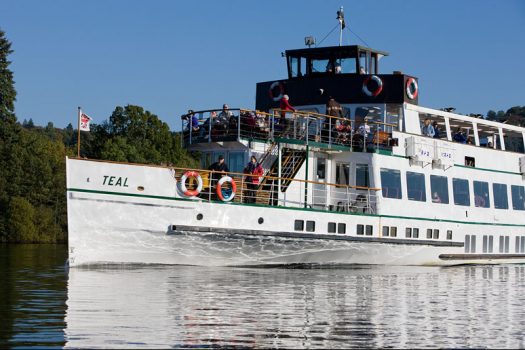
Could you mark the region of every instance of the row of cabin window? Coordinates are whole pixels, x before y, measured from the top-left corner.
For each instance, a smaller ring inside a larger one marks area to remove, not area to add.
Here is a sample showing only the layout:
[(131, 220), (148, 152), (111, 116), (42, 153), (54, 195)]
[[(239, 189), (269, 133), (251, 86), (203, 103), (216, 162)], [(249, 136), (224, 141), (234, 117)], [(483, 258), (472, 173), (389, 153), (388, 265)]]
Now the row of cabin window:
[[(476, 235), (465, 235), (465, 241), (464, 248), (466, 253), (476, 253)], [(494, 239), (492, 235), (483, 235), (483, 239), (482, 250), (483, 253), (494, 253)], [(499, 236), (499, 253), (509, 253), (510, 249), (510, 236)], [(525, 236), (515, 236), (515, 253), (525, 253)]]
[[(401, 175), (399, 170), (381, 168), (381, 180), (382, 194), (384, 198), (402, 199), (401, 182)], [(406, 176), (407, 194), (409, 200), (427, 202), (425, 179), (425, 175), (421, 173), (407, 171)], [(448, 178), (446, 176), (430, 175), (431, 199), (433, 203), (449, 204)], [(452, 178), (454, 204), (462, 206), (470, 206), (471, 202), (469, 180), (458, 178)], [(481, 181), (473, 181), (474, 199), (474, 206), (484, 208), (490, 208), (489, 182)], [(494, 203), (494, 208), (499, 209), (509, 209), (508, 202), (507, 185), (499, 183), (492, 183), (492, 196)], [(512, 206), (514, 210), (525, 210), (525, 186), (511, 185)]]
[[(328, 233), (346, 234), (346, 224), (342, 223), (328, 222)], [(357, 224), (356, 231), (357, 235), (364, 235), (373, 236), (373, 225), (369, 225)], [(397, 227), (393, 226), (383, 226), (383, 237), (397, 237)], [(405, 233), (406, 238), (419, 238), (419, 228), (408, 228), (407, 226)], [(427, 229), (427, 239), (439, 239), (439, 229)], [(295, 220), (294, 227), (295, 231), (304, 231), (304, 220)], [(315, 221), (306, 221), (306, 232), (315, 232)], [(452, 230), (447, 230), (447, 240), (452, 240)]]

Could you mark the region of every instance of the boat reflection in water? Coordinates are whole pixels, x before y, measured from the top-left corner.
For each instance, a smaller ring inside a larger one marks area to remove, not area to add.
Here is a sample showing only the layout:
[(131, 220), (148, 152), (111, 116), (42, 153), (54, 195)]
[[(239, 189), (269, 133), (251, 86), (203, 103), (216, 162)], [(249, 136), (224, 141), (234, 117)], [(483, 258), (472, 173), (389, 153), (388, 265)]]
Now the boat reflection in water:
[(67, 348), (104, 347), (181, 347), (226, 346), (257, 347), (418, 347), (524, 347), (525, 332), (521, 325), (525, 315), (525, 306), (520, 292), (525, 286), (525, 266), (482, 266), (444, 268), (432, 267), (370, 267), (321, 269), (306, 267), (291, 269), (220, 268), (171, 266), (167, 267), (128, 267), (88, 269), (70, 269), (65, 334)]

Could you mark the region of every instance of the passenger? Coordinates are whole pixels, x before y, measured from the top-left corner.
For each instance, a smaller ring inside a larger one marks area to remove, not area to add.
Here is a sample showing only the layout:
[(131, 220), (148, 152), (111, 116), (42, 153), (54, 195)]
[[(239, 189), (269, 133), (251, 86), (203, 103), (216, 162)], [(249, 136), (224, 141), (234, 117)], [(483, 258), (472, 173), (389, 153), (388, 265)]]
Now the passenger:
[(461, 129), (461, 127), (458, 127), (455, 132), (453, 138), (454, 141), (459, 143), (466, 144), (467, 138), (464, 133)]
[(429, 118), (427, 118), (424, 120), (424, 124), (422, 128), (422, 134), (425, 136), (430, 137), (434, 137), (435, 133), (435, 131), (433, 127)]
[(256, 203), (256, 193), (260, 180), (260, 178), (263, 174), (263, 169), (261, 165), (257, 161), (256, 156), (251, 156), (251, 160), (244, 169), (243, 173), (253, 175), (246, 177), (246, 182), (247, 188), (245, 196), (245, 203)]
[(367, 74), (363, 66), (360, 66), (359, 73), (360, 74)]
[(434, 192), (432, 196), (432, 202), (435, 203), (441, 203), (441, 200), (437, 192)]
[(286, 118), (286, 111), (289, 111), (296, 112), (296, 109), (292, 106), (290, 105), (289, 100), (289, 96), (285, 94), (282, 98), (280, 102), (280, 111), (281, 109), (280, 118), (280, 126), (281, 124), (283, 134), (287, 134), (289, 131), (290, 127), (290, 123)]
[(366, 148), (368, 137), (371, 131), (370, 127), (368, 124), (368, 118), (365, 117), (363, 123), (358, 127), (357, 132), (359, 146), (363, 148), (363, 150), (366, 150)]
[(219, 131), (227, 131), (230, 121), (232, 114), (229, 110), (229, 106), (226, 104), (224, 104), (222, 110), (218, 115), (215, 121), (215, 126), (221, 130)]
[(342, 68), (340, 64), (338, 63), (336, 63), (335, 66), (335, 74), (341, 74), (342, 70)]
[[(343, 114), (341, 105), (330, 95), (326, 104), (326, 114), (330, 117), (326, 117), (323, 123), (321, 135), (322, 142), (329, 142), (330, 130), (331, 128), (333, 131), (341, 120), (339, 119), (343, 118)], [(334, 139), (335, 133), (331, 135)]]
[(434, 127), (434, 138), (441, 138), (441, 129), (440, 131), (439, 126), (436, 120), (432, 124), (433, 129)]
[[(211, 171), (210, 182), (210, 191), (214, 192), (215, 186), (217, 182), (222, 176), (226, 176), (229, 171), (229, 169), (227, 165), (224, 160), (224, 156), (219, 154), (218, 161), (213, 163), (213, 164), (207, 169)], [(214, 194), (212, 198), (215, 198)]]
[(471, 136), (468, 136), (466, 142), (467, 144), (472, 145), (474, 144)]

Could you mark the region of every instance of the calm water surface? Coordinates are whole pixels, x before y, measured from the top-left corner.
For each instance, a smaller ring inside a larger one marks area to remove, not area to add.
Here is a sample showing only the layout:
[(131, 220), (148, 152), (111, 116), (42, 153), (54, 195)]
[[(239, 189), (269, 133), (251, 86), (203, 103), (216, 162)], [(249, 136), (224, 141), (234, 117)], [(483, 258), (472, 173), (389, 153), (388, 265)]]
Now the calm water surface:
[(211, 268), (174, 266), (164, 267), (129, 267), (67, 270), (64, 266), (67, 256), (66, 246), (0, 246), (0, 347), (132, 348), (185, 347), (322, 348), (375, 347), (460, 347), (521, 348), (525, 347), (525, 266), (464, 266), (448, 268), (408, 267), (285, 268)]

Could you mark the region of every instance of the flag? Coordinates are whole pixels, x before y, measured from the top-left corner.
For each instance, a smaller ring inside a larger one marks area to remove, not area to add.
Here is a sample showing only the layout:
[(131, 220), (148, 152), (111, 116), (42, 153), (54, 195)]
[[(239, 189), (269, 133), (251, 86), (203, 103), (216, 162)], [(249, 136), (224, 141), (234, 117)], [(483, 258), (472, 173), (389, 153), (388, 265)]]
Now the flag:
[(343, 8), (342, 6), (338, 12), (337, 10), (337, 18), (339, 21), (341, 25), (341, 29), (344, 29), (346, 26), (344, 16)]
[(92, 119), (87, 115), (81, 112), (79, 112), (79, 122), (80, 128), (78, 128), (82, 131), (90, 131), (90, 122)]

